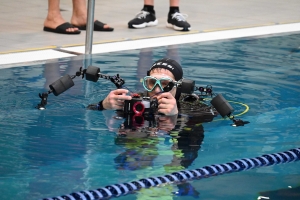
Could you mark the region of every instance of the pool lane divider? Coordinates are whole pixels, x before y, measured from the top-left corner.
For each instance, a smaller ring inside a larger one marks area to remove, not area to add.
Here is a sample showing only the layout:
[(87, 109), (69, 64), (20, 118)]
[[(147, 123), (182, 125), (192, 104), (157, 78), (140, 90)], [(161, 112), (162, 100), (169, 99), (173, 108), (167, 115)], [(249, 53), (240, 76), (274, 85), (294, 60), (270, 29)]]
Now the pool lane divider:
[(98, 189), (92, 190), (87, 190), (50, 198), (45, 198), (41, 200), (92, 200), (105, 199), (115, 197), (132, 193), (139, 190), (143, 188), (149, 188), (165, 184), (177, 183), (184, 182), (189, 180), (196, 179), (207, 178), (211, 176), (221, 175), (227, 173), (237, 172), (265, 166), (269, 166), (273, 165), (278, 164), (288, 163), (300, 160), (300, 148), (295, 148), (287, 151), (283, 152), (268, 154), (253, 158), (245, 158), (237, 160), (223, 164), (216, 164), (192, 170), (184, 170), (176, 172), (166, 175), (162, 176), (145, 178), (138, 180), (126, 183), (122, 183), (110, 185)]

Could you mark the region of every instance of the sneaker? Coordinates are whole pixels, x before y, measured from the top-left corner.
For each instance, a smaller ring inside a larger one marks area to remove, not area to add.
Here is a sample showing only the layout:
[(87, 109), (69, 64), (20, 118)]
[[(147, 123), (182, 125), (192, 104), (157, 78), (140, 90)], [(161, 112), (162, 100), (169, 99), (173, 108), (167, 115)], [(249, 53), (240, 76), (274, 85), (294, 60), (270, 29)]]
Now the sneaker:
[(186, 19), (188, 16), (189, 15), (178, 13), (180, 12), (177, 12), (168, 16), (167, 27), (172, 28), (179, 31), (189, 31), (191, 28), (190, 24), (186, 21)]
[(158, 20), (156, 18), (154, 13), (151, 13), (143, 10), (137, 14), (135, 18), (128, 22), (128, 27), (131, 28), (144, 28), (148, 26), (156, 26), (158, 24)]

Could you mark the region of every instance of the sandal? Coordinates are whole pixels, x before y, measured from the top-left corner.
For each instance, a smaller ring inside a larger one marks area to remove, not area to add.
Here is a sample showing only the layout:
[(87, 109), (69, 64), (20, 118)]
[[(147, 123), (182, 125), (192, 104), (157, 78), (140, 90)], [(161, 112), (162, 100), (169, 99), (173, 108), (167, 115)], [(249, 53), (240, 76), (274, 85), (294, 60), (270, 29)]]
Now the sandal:
[(79, 34), (82, 32), (78, 30), (76, 31), (67, 31), (68, 28), (77, 28), (71, 24), (67, 22), (64, 23), (56, 27), (55, 29), (47, 27), (44, 26), (43, 30), (47, 32), (50, 32), (64, 34)]
[[(113, 31), (114, 29), (115, 28), (107, 27), (109, 28), (104, 28), (104, 25), (107, 25), (97, 20), (95, 20), (94, 25), (94, 31)], [(78, 28), (80, 30), (86, 30), (86, 25), (80, 26), (73, 25), (73, 26)]]

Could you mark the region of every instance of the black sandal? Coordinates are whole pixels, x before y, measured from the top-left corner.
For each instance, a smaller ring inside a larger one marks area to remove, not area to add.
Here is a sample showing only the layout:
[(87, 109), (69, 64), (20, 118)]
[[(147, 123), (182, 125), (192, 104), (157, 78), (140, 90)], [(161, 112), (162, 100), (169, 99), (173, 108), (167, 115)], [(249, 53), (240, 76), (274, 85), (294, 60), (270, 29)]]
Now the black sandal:
[(43, 30), (47, 32), (50, 32), (62, 34), (79, 34), (82, 32), (79, 30), (71, 32), (73, 31), (67, 31), (68, 28), (77, 28), (71, 24), (67, 22), (64, 23), (56, 27), (55, 29), (47, 27), (44, 26)]
[[(107, 32), (115, 30), (113, 29), (115, 28), (107, 27), (109, 28), (104, 28), (104, 25), (107, 25), (97, 20), (94, 22), (94, 31), (107, 31)], [(86, 30), (86, 25), (80, 26), (73, 25), (73, 26), (78, 28), (80, 30)]]

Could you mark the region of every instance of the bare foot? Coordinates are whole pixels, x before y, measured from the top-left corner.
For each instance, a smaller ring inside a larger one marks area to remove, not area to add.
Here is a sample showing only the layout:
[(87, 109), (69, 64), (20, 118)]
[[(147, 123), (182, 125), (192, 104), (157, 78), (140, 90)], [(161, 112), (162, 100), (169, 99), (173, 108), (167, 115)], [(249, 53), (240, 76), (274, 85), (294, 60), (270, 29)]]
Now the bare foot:
[[(48, 15), (44, 22), (44, 27), (46, 27), (54, 29), (60, 25), (66, 22), (62, 17), (61, 15), (55, 15), (57, 16), (50, 15), (50, 16)], [(78, 28), (77, 28), (73, 27), (75, 28), (69, 28), (65, 30), (68, 32), (74, 32), (78, 31)]]

